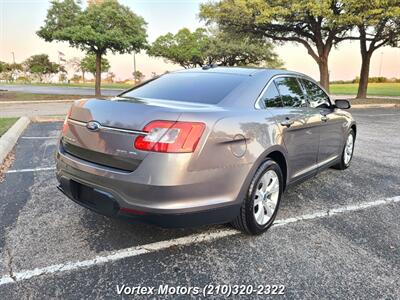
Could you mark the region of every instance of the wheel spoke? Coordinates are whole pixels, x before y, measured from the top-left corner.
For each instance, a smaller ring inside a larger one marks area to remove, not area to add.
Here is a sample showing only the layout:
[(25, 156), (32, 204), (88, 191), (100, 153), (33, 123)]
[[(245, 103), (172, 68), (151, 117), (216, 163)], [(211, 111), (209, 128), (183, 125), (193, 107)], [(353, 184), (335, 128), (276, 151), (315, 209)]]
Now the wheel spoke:
[(259, 180), (258, 184), (257, 184), (253, 202), (253, 210), (255, 221), (260, 225), (264, 225), (270, 220), (274, 213), (276, 208), (277, 202), (279, 198), (280, 185), (278, 176), (274, 170), (268, 170)]
[(261, 204), (262, 202), (262, 197), (256, 197), (254, 200), (254, 207), (256, 207), (256, 206)]
[(262, 204), (261, 203), (258, 207), (258, 210), (255, 215), (256, 221), (260, 224), (262, 224), (264, 217), (264, 209)]
[(261, 186), (261, 191), (265, 193), (267, 191), (268, 185), (270, 181), (271, 177), (269, 172), (268, 172), (267, 173), (266, 172), (262, 178), (261, 177), (262, 188)]
[(267, 206), (274, 211), (276, 206), (276, 205), (275, 201), (271, 200), (269, 201), (267, 201)]
[(270, 194), (275, 193), (279, 191), (279, 183), (278, 178), (274, 178), (272, 182), (268, 188), (268, 193)]
[(264, 207), (266, 211), (266, 216), (267, 214), (268, 219), (272, 217), (273, 213), (273, 210), (269, 206), (267, 202), (264, 202)]

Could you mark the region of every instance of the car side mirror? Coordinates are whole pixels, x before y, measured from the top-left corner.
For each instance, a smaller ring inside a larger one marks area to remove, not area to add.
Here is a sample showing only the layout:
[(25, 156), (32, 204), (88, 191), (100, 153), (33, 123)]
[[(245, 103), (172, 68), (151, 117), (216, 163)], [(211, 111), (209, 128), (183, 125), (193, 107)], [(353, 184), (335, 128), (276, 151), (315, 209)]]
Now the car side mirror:
[(351, 105), (349, 101), (344, 99), (337, 99), (339, 100), (335, 100), (335, 105), (333, 105), (337, 108), (342, 109), (347, 109), (351, 108)]

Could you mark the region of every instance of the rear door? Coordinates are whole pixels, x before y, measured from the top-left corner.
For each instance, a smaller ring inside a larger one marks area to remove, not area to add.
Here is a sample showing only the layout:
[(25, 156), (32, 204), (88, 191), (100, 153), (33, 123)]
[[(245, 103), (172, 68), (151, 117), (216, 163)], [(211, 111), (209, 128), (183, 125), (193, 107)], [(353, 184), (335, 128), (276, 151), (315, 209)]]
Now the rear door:
[(289, 180), (293, 181), (301, 178), (307, 175), (312, 175), (316, 170), (316, 163), (318, 151), (319, 135), (318, 120), (313, 117), (309, 110), (303, 90), (297, 78), (293, 76), (280, 76), (270, 83), (262, 99), (265, 105), (274, 116), (280, 128), (285, 146), (287, 150), (289, 170)]
[(307, 92), (309, 105), (315, 116), (319, 116), (321, 120), (319, 146), (319, 150), (317, 162), (319, 166), (322, 166), (330, 163), (340, 156), (343, 144), (343, 126), (346, 122), (345, 117), (336, 112), (333, 108), (328, 95), (315, 83), (302, 77), (301, 81)]

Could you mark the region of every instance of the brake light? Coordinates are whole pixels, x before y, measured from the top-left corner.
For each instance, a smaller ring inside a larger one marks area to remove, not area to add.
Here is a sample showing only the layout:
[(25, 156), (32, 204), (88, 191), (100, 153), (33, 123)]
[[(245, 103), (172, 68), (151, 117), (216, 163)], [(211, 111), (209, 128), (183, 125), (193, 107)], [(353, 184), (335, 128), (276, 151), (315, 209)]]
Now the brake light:
[(69, 127), (68, 122), (68, 120), (71, 114), (72, 108), (68, 111), (68, 112), (64, 121), (62, 129), (62, 133), (63, 135), (66, 134), (67, 131)]
[(179, 153), (195, 152), (194, 151), (200, 139), (205, 128), (205, 124), (198, 122), (185, 122), (163, 121), (153, 121), (146, 125), (142, 130), (148, 133), (146, 136), (138, 136), (134, 143), (135, 148), (139, 150), (158, 152)]

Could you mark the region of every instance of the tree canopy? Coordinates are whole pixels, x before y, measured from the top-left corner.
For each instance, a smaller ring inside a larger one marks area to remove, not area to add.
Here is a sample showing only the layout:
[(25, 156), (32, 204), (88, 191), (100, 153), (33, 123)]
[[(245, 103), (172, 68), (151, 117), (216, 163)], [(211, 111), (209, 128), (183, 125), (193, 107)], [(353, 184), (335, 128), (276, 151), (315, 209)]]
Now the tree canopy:
[(146, 23), (142, 17), (138, 16), (126, 6), (119, 4), (117, 0), (113, 0), (93, 1), (84, 9), (80, 6), (78, 1), (70, 0), (57, 1), (52, 1), (45, 20), (45, 24), (37, 31), (38, 36), (49, 42), (56, 41), (63, 41), (68, 42), (70, 46), (78, 48), (86, 52), (96, 54), (96, 95), (100, 95), (101, 69), (101, 57), (109, 51), (113, 53), (124, 53), (137, 52), (146, 47)]
[[(95, 77), (96, 73), (96, 56), (93, 54), (87, 54), (80, 62), (80, 68), (82, 72), (87, 72), (92, 73)], [(102, 72), (106, 72), (110, 69), (110, 65), (108, 60), (106, 58), (102, 57), (101, 62), (101, 70)]]
[(320, 81), (323, 86), (328, 89), (329, 85), (328, 58), (331, 49), (343, 40), (351, 38), (349, 34), (351, 30), (352, 26), (343, 19), (344, 6), (341, 0), (323, 0), (319, 1), (309, 0), (299, 0), (295, 1), (287, 0), (282, 0), (278, 1), (272, 0), (257, 1), (245, 0), (221, 0), (200, 5), (200, 17), (209, 23), (216, 23), (223, 30), (232, 30), (239, 33), (250, 33), (275, 40), (281, 42), (293, 42), (298, 43), (304, 46), (312, 57), (318, 64), (320, 71)]
[(282, 64), (277, 55), (273, 50), (273, 46), (263, 38), (260, 38), (251, 34), (224, 32), (214, 28), (208, 31), (203, 28), (199, 28), (192, 32), (188, 28), (183, 28), (175, 34), (169, 33), (165, 35), (158, 37), (148, 50), (149, 55), (158, 57), (162, 57), (185, 68), (190, 68), (213, 63), (226, 66), (258, 65), (261, 64), (272, 67), (281, 67)]
[(0, 73), (4, 72), (6, 69), (7, 64), (4, 62), (0, 61)]
[(148, 50), (147, 53), (151, 56), (162, 57), (185, 68), (190, 68), (203, 65), (205, 60), (204, 51), (209, 41), (209, 40), (204, 29), (200, 28), (192, 32), (188, 28), (183, 28), (175, 34), (169, 33), (165, 35), (158, 37)]
[(225, 66), (236, 66), (257, 65), (261, 65), (272, 68), (280, 68), (284, 65), (274, 50), (273, 45), (264, 38), (259, 38), (251, 34), (247, 34), (222, 31), (216, 29), (211, 36), (205, 52), (206, 60), (210, 63), (214, 63)]
[(137, 70), (135, 70), (137, 71), (133, 73), (133, 76), (136, 83), (140, 83), (145, 77), (145, 76), (141, 71)]
[(37, 54), (39, 55), (34, 55), (30, 57), (23, 63), (27, 71), (32, 74), (37, 76), (38, 77), (40, 82), (47, 76), (49, 76), (53, 74), (55, 74), (61, 71), (65, 71), (62, 66), (56, 63), (50, 61), (49, 56), (46, 54)]

